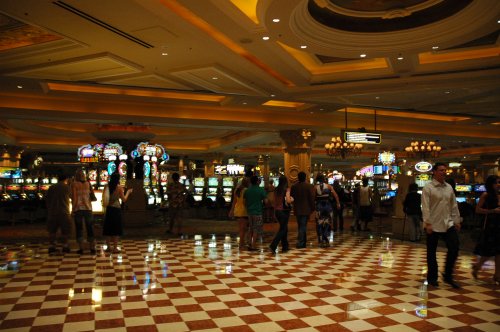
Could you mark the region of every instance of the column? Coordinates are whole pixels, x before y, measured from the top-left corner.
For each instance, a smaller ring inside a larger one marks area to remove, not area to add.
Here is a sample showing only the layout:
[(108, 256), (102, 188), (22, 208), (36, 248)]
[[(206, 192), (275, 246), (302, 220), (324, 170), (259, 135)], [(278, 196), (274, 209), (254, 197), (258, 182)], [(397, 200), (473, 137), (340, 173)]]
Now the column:
[(270, 156), (268, 155), (259, 155), (257, 162), (258, 167), (259, 165), (260, 171), (260, 175), (263, 177), (266, 184), (268, 183), (270, 170), (269, 168), (269, 164)]
[(19, 167), (21, 156), (23, 152), (23, 148), (18, 146), (4, 146), (1, 152), (0, 153), (0, 166), (9, 167)]
[(312, 144), (316, 136), (315, 133), (306, 129), (301, 130), (288, 130), (280, 131), (280, 137), (284, 143), (284, 165), (285, 173), (291, 185), (298, 181), (297, 177), (299, 172), (302, 171), (306, 173), (307, 179), (309, 179), (311, 168), (311, 154)]
[(215, 174), (215, 165), (219, 165), (222, 164), (223, 153), (213, 153), (208, 155), (204, 158), (204, 167), (205, 177), (214, 176)]

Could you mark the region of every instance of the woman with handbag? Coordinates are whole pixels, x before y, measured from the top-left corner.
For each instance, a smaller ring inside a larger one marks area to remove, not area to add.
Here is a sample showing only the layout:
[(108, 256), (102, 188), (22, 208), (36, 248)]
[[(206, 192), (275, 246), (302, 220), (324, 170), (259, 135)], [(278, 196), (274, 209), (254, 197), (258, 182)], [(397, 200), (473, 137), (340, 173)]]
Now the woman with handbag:
[(476, 280), (478, 276), (478, 273), (481, 269), (482, 266), (490, 257), (495, 256), (495, 271), (493, 279), (496, 284), (500, 286), (500, 200), (499, 190), (500, 186), (500, 180), (498, 176), (494, 175), (490, 175), (485, 182), (486, 191), (482, 194), (476, 207), (476, 213), (484, 215), (484, 220), (482, 233), (474, 251), (474, 254), (479, 255), (478, 260), (472, 267), (472, 275)]
[(241, 182), (235, 190), (233, 194), (232, 204), (229, 213), (229, 218), (234, 218), (238, 221), (239, 229), (239, 248), (242, 249), (246, 246), (246, 235), (248, 227), (248, 217), (244, 195), (245, 191), (249, 188), (250, 181), (248, 177), (244, 177)]
[(116, 172), (111, 175), (109, 183), (104, 190), (104, 195), (103, 204), (105, 208), (105, 216), (103, 226), (103, 234), (106, 238), (107, 247), (106, 252), (119, 253), (120, 251), (117, 246), (119, 236), (123, 235), (122, 213), (121, 208), (121, 203), (125, 203), (132, 192), (132, 188), (127, 190), (126, 194), (124, 194), (124, 188), (119, 183), (120, 175)]

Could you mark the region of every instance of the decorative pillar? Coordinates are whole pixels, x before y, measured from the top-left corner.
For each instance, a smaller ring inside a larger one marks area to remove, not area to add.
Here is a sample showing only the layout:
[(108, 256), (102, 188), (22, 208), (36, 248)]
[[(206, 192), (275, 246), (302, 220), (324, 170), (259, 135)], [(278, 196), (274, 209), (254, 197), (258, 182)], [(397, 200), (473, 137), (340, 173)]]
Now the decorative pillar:
[(263, 176), (264, 180), (264, 181), (267, 185), (269, 178), (269, 172), (270, 174), (269, 164), (270, 156), (268, 155), (259, 155), (257, 162), (258, 167), (259, 165), (260, 171), (260, 175)]
[(311, 170), (311, 154), (312, 144), (317, 134), (309, 130), (304, 129), (302, 130), (288, 130), (280, 131), (280, 137), (283, 141), (285, 145), (284, 150), (284, 165), (285, 173), (291, 185), (298, 181), (298, 173), (301, 171), (305, 172), (307, 179), (309, 179)]
[(219, 165), (222, 164), (223, 153), (213, 153), (209, 155), (207, 155), (204, 159), (204, 167), (205, 177), (214, 176), (215, 174), (215, 165)]
[(7, 167), (19, 167), (20, 163), (21, 155), (23, 152), (23, 148), (18, 146), (4, 146), (0, 153), (0, 166)]
[(182, 175), (184, 174), (184, 157), (181, 156), (179, 157), (178, 172), (181, 176)]

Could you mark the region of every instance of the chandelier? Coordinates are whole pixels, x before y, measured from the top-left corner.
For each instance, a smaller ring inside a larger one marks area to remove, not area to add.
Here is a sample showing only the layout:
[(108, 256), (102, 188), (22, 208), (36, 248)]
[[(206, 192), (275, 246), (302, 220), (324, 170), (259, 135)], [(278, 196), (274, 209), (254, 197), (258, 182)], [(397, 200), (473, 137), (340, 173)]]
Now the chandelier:
[(359, 143), (348, 143), (343, 141), (341, 137), (337, 136), (338, 137), (332, 137), (331, 142), (326, 144), (325, 145), (326, 152), (329, 156), (337, 158), (345, 159), (348, 155), (353, 156), (358, 156), (361, 152), (363, 145)]
[(405, 148), (406, 154), (407, 152), (408, 157), (418, 157), (422, 160), (431, 157), (435, 158), (438, 157), (442, 149), (441, 146), (437, 145), (435, 141), (415, 141), (410, 143), (410, 145)]

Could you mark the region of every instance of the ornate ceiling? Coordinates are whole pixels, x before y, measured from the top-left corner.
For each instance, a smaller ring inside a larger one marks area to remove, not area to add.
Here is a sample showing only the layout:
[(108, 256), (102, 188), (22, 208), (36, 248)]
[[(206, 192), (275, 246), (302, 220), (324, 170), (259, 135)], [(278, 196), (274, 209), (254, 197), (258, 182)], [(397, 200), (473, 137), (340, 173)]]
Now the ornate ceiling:
[[(444, 149), (441, 158), (445, 160), (469, 159), (491, 161), (499, 156), (500, 55), (499, 36), (500, 2), (495, 0), (398, 0), (389, 1), (299, 0), (112, 0), (60, 1), (38, 0), (2, 0), (0, 4), (0, 144), (22, 146), (26, 151), (76, 153), (78, 146), (106, 139), (149, 139), (164, 146), (170, 154), (202, 160), (215, 153), (238, 158), (243, 162), (254, 162), (259, 154), (270, 154), (272, 163), (281, 164), (283, 152), (279, 131), (306, 128), (316, 132), (311, 161), (331, 167), (355, 168), (371, 161), (379, 150), (392, 150), (400, 154), (412, 139), (438, 140)], [(382, 131), (382, 144), (365, 149), (361, 156), (341, 161), (333, 160), (325, 155), (323, 145), (345, 128), (344, 112), (347, 107), (347, 128)]]

